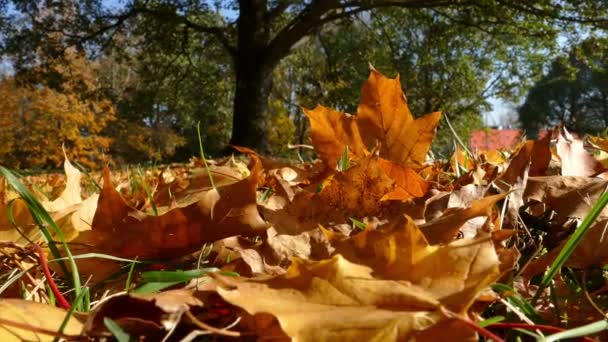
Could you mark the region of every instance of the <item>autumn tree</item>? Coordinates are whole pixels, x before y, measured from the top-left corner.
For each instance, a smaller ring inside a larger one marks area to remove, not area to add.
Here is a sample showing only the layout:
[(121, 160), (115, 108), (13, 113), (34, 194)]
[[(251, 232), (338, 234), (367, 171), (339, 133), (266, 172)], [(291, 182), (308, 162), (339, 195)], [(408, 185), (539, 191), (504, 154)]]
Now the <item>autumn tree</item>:
[(519, 111), (519, 118), (523, 128), (533, 135), (540, 129), (562, 124), (572, 130), (583, 133), (598, 133), (608, 126), (608, 39), (592, 37), (587, 39), (582, 43), (573, 47), (566, 53), (553, 60), (547, 73), (532, 87)]
[[(70, 158), (88, 167), (99, 166), (102, 153), (110, 146), (111, 140), (102, 134), (108, 123), (115, 119), (114, 105), (108, 100), (99, 97), (99, 87), (90, 62), (74, 49), (67, 49), (63, 56), (46, 60), (44, 64), (30, 70), (27, 75), (17, 75), (6, 78), (0, 82), (0, 93), (3, 99), (0, 103), (0, 120), (3, 124), (0, 134), (4, 146), (0, 153), (2, 164), (14, 167), (26, 168), (44, 166), (57, 167), (65, 159), (61, 147), (63, 143)], [(29, 82), (23, 85), (21, 77), (29, 78)], [(45, 81), (35, 83), (37, 79)]]
[[(12, 12), (3, 19), (4, 33), (7, 37), (4, 51), (19, 51), (20, 60), (31, 58), (32, 45), (44, 44), (38, 32), (61, 31), (73, 42), (85, 45), (97, 41), (106, 46), (113, 36), (125, 28), (127, 23), (142, 17), (146, 27), (140, 27), (142, 39), (157, 39), (163, 31), (180, 32), (182, 45), (190, 44), (192, 34), (204, 34), (217, 41), (231, 58), (234, 72), (234, 95), (231, 143), (253, 147), (263, 151), (268, 150), (266, 133), (268, 129), (266, 115), (269, 95), (273, 84), (273, 70), (303, 39), (329, 23), (383, 7), (399, 7), (409, 9), (429, 8), (456, 26), (474, 27), (488, 35), (502, 35), (509, 37), (534, 36), (552, 40), (559, 30), (556, 24), (564, 25), (570, 23), (605, 25), (607, 6), (604, 2), (566, 0), (537, 1), (531, 2), (526, 0), (470, 2), (422, 0), (406, 0), (390, 1), (382, 0), (360, 1), (328, 0), (301, 1), (265, 0), (215, 1), (186, 1), (172, 0), (128, 1), (122, 6), (107, 6), (107, 2), (102, 0), (66, 1), (51, 4), (21, 0), (2, 2), (3, 10), (12, 5)], [(65, 11), (66, 6), (70, 8), (70, 16), (65, 15), (53, 20), (37, 20), (39, 11)], [(26, 25), (20, 24), (29, 18), (35, 18)], [(506, 43), (518, 43), (512, 39), (507, 39)]]

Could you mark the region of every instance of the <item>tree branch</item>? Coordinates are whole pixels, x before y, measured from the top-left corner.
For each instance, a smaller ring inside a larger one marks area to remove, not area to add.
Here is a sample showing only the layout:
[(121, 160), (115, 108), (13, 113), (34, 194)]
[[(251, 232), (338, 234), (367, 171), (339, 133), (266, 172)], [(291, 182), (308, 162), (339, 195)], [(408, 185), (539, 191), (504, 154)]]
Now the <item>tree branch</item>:
[(156, 11), (146, 7), (136, 9), (140, 13), (149, 15), (162, 20), (173, 20), (184, 25), (189, 28), (197, 32), (210, 34), (216, 38), (233, 58), (236, 58), (237, 49), (230, 41), (226, 34), (226, 31), (231, 30), (232, 26), (210, 26), (204, 25), (191, 21), (185, 16), (178, 15), (174, 13)]
[(343, 18), (349, 17), (355, 14), (377, 8), (389, 7), (421, 8), (450, 6), (459, 4), (463, 5), (463, 1), (453, 0), (380, 0), (354, 1), (341, 2), (337, 0), (315, 0), (309, 4), (306, 8), (280, 31), (269, 44), (268, 51), (268, 58), (272, 61), (277, 61), (288, 53), (291, 48), (301, 39), (310, 33), (315, 28), (328, 22)]

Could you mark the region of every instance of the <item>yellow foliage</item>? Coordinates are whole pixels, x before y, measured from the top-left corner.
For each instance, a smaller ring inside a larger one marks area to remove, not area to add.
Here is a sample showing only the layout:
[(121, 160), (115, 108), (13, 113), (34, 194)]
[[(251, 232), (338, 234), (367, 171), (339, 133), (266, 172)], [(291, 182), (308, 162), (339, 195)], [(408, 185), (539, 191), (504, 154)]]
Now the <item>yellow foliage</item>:
[(276, 100), (271, 102), (269, 106), (270, 118), (270, 126), (268, 130), (268, 140), (271, 147), (271, 152), (275, 155), (284, 155), (289, 153), (288, 144), (292, 142), (296, 129), (294, 123), (289, 117), (286, 108), (282, 105), (280, 101)]
[(88, 167), (99, 167), (101, 153), (110, 146), (111, 139), (103, 135), (103, 131), (107, 124), (116, 118), (113, 104), (108, 100), (98, 98), (97, 94), (99, 90), (90, 63), (81, 55), (69, 48), (63, 57), (52, 60), (48, 70), (60, 76), (60, 84), (52, 88), (42, 84), (34, 86), (21, 86), (13, 77), (0, 81), (0, 94), (3, 100), (0, 104), (0, 122), (2, 126), (0, 137), (4, 144), (0, 151), (1, 163), (12, 167), (27, 168), (38, 166), (58, 166), (63, 160), (62, 143), (66, 146), (70, 158)]

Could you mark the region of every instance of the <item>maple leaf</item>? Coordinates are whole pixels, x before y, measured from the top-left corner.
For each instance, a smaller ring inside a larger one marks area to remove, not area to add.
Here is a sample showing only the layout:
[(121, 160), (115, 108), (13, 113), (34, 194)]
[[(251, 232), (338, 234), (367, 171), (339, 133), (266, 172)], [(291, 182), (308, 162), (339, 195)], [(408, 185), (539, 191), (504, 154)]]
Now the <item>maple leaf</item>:
[(59, 197), (52, 201), (44, 201), (41, 203), (47, 211), (54, 212), (62, 210), (72, 205), (78, 204), (82, 202), (81, 193), (81, 187), (80, 183), (82, 176), (80, 171), (71, 164), (64, 149), (63, 151), (65, 160), (64, 161), (64, 171), (66, 175), (66, 187)]
[[(519, 180), (525, 178), (524, 174), (532, 176), (543, 176), (549, 165), (551, 158), (550, 144), (551, 136), (550, 132), (543, 137), (535, 141), (527, 141), (518, 147), (513, 155), (507, 168), (500, 178), (504, 182), (513, 185)], [(505, 185), (498, 181), (498, 186), (505, 187)]]
[(93, 312), (88, 315), (83, 329), (89, 334), (96, 335), (107, 331), (104, 322), (105, 318), (110, 318), (126, 332), (135, 336), (149, 336), (157, 334), (164, 335), (179, 323), (183, 313), (193, 307), (202, 307), (203, 304), (200, 299), (196, 298), (191, 290), (183, 289), (176, 289), (163, 292), (150, 294), (128, 294), (112, 297), (97, 306)]
[[(76, 245), (75, 250), (82, 252), (96, 252), (130, 258), (137, 257), (141, 259), (166, 259), (188, 254), (200, 248), (201, 244), (218, 240), (229, 236), (261, 233), (267, 228), (267, 224), (259, 215), (256, 205), (256, 189), (261, 168), (259, 161), (255, 161), (250, 176), (238, 182), (200, 193), (192, 198), (193, 203), (172, 209), (159, 216), (144, 215), (130, 207), (112, 185), (108, 168), (104, 172), (104, 183), (93, 219), (91, 229), (81, 232), (71, 243)], [(105, 269), (100, 266), (101, 261), (79, 260), (79, 268), (85, 273), (92, 273), (100, 276), (110, 271), (112, 267)]]
[(456, 240), (445, 245), (433, 246), (428, 243), (423, 229), (417, 227), (409, 217), (403, 217), (391, 224), (391, 229), (375, 230), (367, 230), (351, 238), (334, 243), (336, 251), (352, 262), (364, 264), (372, 268), (374, 276), (386, 279), (406, 280), (423, 288), (452, 310), (459, 312), (466, 311), (480, 291), (497, 279), (500, 275), (498, 258), (492, 241), (486, 238)]
[[(0, 325), (0, 340), (9, 342), (26, 341), (53, 341), (55, 336), (44, 333), (47, 332), (55, 333), (61, 329), (62, 332), (69, 335), (80, 334), (82, 329), (82, 325), (73, 315), (66, 319), (66, 314), (65, 310), (49, 305), (21, 299), (8, 299), (2, 298), (0, 301), (0, 318), (3, 322)], [(7, 324), (14, 321), (15, 325)]]
[[(286, 274), (267, 280), (255, 280), (243, 281), (216, 276), (219, 280), (216, 290), (226, 301), (241, 308), (258, 318), (269, 313), (276, 317), (281, 329), (288, 337), (298, 341), (362, 340), (370, 341), (393, 340), (406, 340), (412, 338), (445, 319), (437, 310), (441, 303), (424, 289), (405, 281), (385, 280), (373, 278), (371, 268), (350, 262), (339, 255), (317, 262), (295, 259)], [(264, 325), (258, 328), (256, 332), (260, 338), (268, 337), (277, 330)], [(462, 336), (474, 337), (473, 333), (461, 326), (452, 333)]]
[(399, 78), (388, 79), (372, 68), (369, 78), (362, 87), (362, 95), (356, 116), (340, 113), (319, 105), (314, 110), (303, 109), (311, 122), (311, 137), (313, 144), (321, 159), (328, 165), (333, 167), (347, 145), (351, 154), (360, 158), (365, 156), (369, 147), (380, 144), (380, 156), (403, 166), (415, 168), (420, 167), (424, 162), (440, 118), (440, 112), (431, 113), (415, 120), (407, 107), (406, 99), (401, 89)]
[(466, 208), (449, 208), (442, 216), (424, 224), (420, 227), (431, 244), (437, 244), (452, 241), (457, 235), (461, 227), (468, 221), (473, 218), (483, 216), (491, 217), (492, 211), (495, 204), (500, 200), (506, 197), (507, 193), (485, 197), (472, 202), (470, 207)]

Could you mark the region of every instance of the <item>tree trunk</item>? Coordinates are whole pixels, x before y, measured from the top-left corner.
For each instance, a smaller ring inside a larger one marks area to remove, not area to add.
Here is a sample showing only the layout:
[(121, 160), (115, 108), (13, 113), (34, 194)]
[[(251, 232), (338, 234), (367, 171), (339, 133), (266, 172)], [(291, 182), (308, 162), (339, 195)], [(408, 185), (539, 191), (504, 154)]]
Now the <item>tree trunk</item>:
[(265, 66), (257, 65), (255, 58), (251, 59), (243, 60), (238, 61), (236, 80), (236, 88), (235, 92), (232, 135), (230, 144), (240, 146), (245, 146), (253, 149), (260, 153), (269, 153), (269, 148), (267, 136), (268, 128), (268, 121), (266, 117), (267, 105), (273, 82), (272, 66)]
[(268, 56), (268, 46), (270, 38), (269, 24), (265, 19), (267, 12), (267, 0), (239, 0), (239, 17), (237, 23), (237, 41), (238, 47), (234, 62), (236, 74), (236, 87), (235, 91), (232, 135), (230, 143), (233, 145), (249, 147), (260, 153), (269, 153), (266, 113), (268, 99), (271, 91), (273, 78), (272, 72), (275, 65)]

